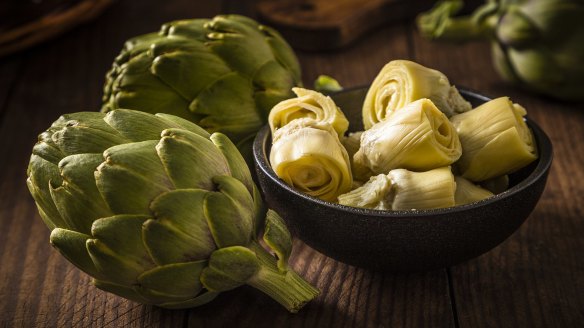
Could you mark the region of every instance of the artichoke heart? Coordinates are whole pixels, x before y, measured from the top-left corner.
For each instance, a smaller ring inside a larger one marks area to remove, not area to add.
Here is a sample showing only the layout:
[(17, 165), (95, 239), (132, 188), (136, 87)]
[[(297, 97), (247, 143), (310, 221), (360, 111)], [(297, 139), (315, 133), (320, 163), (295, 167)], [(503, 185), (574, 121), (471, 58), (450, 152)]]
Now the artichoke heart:
[(468, 112), (454, 116), (451, 120), (459, 136), (463, 151), (462, 155), (456, 165), (462, 176), (472, 181), (482, 181), (511, 173), (529, 164), (537, 158), (537, 151), (532, 133), (523, 118), (526, 114), (526, 110), (522, 106), (512, 103), (508, 97), (501, 97), (490, 101)]
[(330, 124), (337, 133), (339, 138), (342, 138), (344, 134), (348, 129), (349, 123), (342, 111), (337, 106), (331, 98), (315, 91), (301, 88), (293, 88), (292, 91), (298, 96), (281, 102), (274, 106), (269, 115), (268, 120), (272, 133), (294, 120), (301, 118), (309, 118), (322, 123)]
[(460, 176), (456, 176), (455, 179), (456, 184), (455, 201), (456, 205), (462, 205), (467, 204), (485, 199), (493, 196), (493, 193), (476, 185), (470, 181)]
[(456, 132), (454, 128), (446, 116), (428, 99), (420, 99), (392, 113), (387, 119), (376, 124), (362, 134), (360, 148), (354, 156), (353, 163), (357, 179), (366, 180), (367, 175), (386, 174), (392, 169), (401, 168), (417, 171), (424, 171), (452, 164), (461, 156), (461, 145)]
[(338, 196), (350, 190), (353, 182), (348, 154), (340, 142), (337, 134), (329, 124), (318, 123), (311, 119), (306, 118), (293, 121), (275, 132), (273, 139), (273, 143), (270, 154), (270, 163), (276, 174), (289, 185), (303, 192), (326, 201), (335, 202)]
[[(51, 230), (50, 242), (66, 258), (93, 278), (93, 282), (98, 288), (138, 302), (174, 309), (193, 307), (212, 301), (220, 292), (247, 284), (263, 291), (294, 313), (319, 292), (289, 268), (287, 261), (291, 251), (292, 241), (282, 219), (273, 211), (266, 212), (257, 187), (241, 154), (228, 137), (220, 133), (211, 134), (188, 120), (167, 114), (152, 114), (132, 110), (116, 109), (106, 113), (76, 113), (64, 115), (39, 137), (29, 163), (27, 184), (43, 220)], [(267, 226), (262, 238), (259, 233), (265, 221)], [(264, 240), (269, 250), (259, 244), (260, 237)]]
[(451, 85), (447, 77), (442, 73), (438, 71), (407, 60), (394, 60), (385, 65), (374, 80), (367, 93), (362, 110), (363, 122), (365, 129), (369, 129), (375, 124), (385, 119), (394, 111), (418, 99), (427, 98), (433, 101), (437, 107), (449, 117), (458, 113), (466, 112), (471, 109), (471, 104), (464, 100), (455, 87)]
[(402, 210), (427, 209), (451, 207), (455, 205), (455, 196), (456, 184), (450, 167), (442, 167), (424, 172), (415, 172), (402, 169), (394, 169), (387, 174), (381, 174), (370, 178), (370, 180), (362, 186), (338, 197), (340, 204), (348, 206), (368, 208), (382, 210)]

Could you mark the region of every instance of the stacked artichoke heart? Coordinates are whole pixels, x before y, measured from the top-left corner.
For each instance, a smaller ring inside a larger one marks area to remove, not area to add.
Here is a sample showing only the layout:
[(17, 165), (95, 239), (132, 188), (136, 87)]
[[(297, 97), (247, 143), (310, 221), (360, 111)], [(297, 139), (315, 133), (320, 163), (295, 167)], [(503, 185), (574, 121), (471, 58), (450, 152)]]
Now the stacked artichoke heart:
[[(347, 129), (344, 121), (339, 122), (337, 118), (345, 118), (332, 100), (317, 93), (304, 90), (294, 99), (287, 100), (275, 106), (270, 116), (273, 138), (270, 160), (277, 175), (290, 185), (313, 196), (344, 205), (382, 210), (405, 210), (443, 208), (475, 202), (506, 190), (509, 175), (537, 159), (537, 152), (531, 131), (524, 121), (525, 109), (504, 97), (494, 99), (474, 109), (442, 73), (410, 61), (396, 60), (385, 65), (373, 82), (366, 95), (362, 109), (363, 124), (366, 130), (343, 135)], [(344, 183), (339, 183), (338, 173), (350, 170)], [(312, 132), (321, 125), (320, 132)], [(324, 134), (332, 141), (324, 141)], [(340, 142), (335, 138), (338, 133)]]
[[(223, 133), (210, 134), (195, 124), (177, 116), (118, 109), (107, 113), (85, 112), (63, 115), (46, 131), (40, 135), (30, 160), (27, 184), (44, 221), (52, 231), (50, 241), (67, 259), (94, 278), (93, 282), (99, 288), (138, 302), (169, 308), (183, 308), (197, 306), (211, 301), (218, 293), (247, 284), (262, 290), (294, 313), (319, 292), (288, 268), (287, 262), (292, 246), (290, 235), (280, 217), (273, 211), (265, 211), (259, 192), (252, 179), (247, 165), (235, 146)], [(270, 252), (260, 245), (258, 238), (261, 229)]]

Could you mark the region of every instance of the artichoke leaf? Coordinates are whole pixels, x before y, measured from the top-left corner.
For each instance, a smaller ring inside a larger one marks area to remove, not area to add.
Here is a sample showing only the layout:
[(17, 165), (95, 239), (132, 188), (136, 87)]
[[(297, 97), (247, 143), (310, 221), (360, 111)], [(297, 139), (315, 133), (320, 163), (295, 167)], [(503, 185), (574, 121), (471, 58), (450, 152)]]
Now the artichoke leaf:
[[(219, 191), (210, 193), (205, 200), (205, 214), (210, 229), (216, 244), (220, 247), (227, 247), (237, 245), (247, 245), (251, 240), (255, 222), (254, 204), (253, 200), (243, 184), (234, 178), (227, 176), (218, 176), (213, 179)], [(229, 217), (231, 221), (230, 225), (225, 223), (225, 217)]]
[(250, 92), (250, 81), (237, 73), (231, 73), (219, 79), (199, 93), (198, 97), (193, 100), (188, 107), (191, 112), (202, 117), (198, 122), (202, 127), (211, 132), (221, 132), (236, 141), (243, 136), (249, 135), (251, 131), (257, 131), (265, 122), (261, 112), (256, 107), (252, 92)]
[[(159, 139), (163, 130), (170, 128), (182, 128), (182, 126), (175, 122), (163, 118), (158, 115), (154, 116), (144, 112), (124, 109), (120, 109), (108, 112), (104, 119), (108, 124), (114, 128), (125, 137), (134, 142)], [(197, 131), (205, 131), (199, 128)], [(180, 118), (173, 116), (171, 116), (178, 119)]]
[(368, 182), (357, 188), (347, 193), (338, 196), (339, 204), (347, 206), (356, 207), (367, 208), (381, 210), (391, 210), (393, 201), (394, 193), (392, 189), (393, 184), (390, 178), (385, 174), (379, 174), (379, 175), (371, 177)]
[(292, 237), (283, 220), (276, 212), (270, 209), (266, 215), (265, 229), (263, 239), (266, 243), (276, 254), (278, 259), (277, 264), (278, 269), (283, 272), (288, 270), (288, 260), (290, 256), (292, 248)]
[(493, 193), (476, 185), (470, 181), (464, 178), (459, 176), (455, 176), (456, 187), (455, 198), (455, 203), (457, 206), (471, 203), (479, 201), (493, 196)]
[(145, 247), (142, 235), (142, 225), (151, 218), (146, 215), (139, 215), (123, 214), (102, 218), (95, 221), (92, 226), (91, 233), (93, 239), (88, 239), (88, 248), (93, 259), (97, 266), (105, 272), (117, 272), (118, 268), (112, 268), (119, 264), (130, 269), (139, 274), (152, 268), (155, 264), (152, 260)]
[(216, 292), (206, 291), (194, 298), (182, 301), (177, 301), (167, 302), (156, 304), (159, 306), (168, 309), (184, 309), (196, 307), (207, 303), (215, 299), (220, 293)]
[(134, 287), (122, 285), (115, 283), (99, 279), (92, 279), (92, 284), (96, 287), (104, 291), (115, 294), (130, 300), (140, 303), (149, 304), (154, 303), (140, 294)]
[[(151, 69), (152, 73), (173, 89), (185, 99), (195, 99), (199, 93), (215, 81), (231, 72), (230, 68), (217, 56), (200, 42), (192, 41), (183, 41), (187, 44), (170, 45), (181, 50), (167, 49), (160, 43), (154, 44), (152, 48), (154, 59)], [(171, 37), (170, 42), (175, 42)], [(201, 71), (205, 71), (203, 75)]]
[(73, 230), (88, 234), (90, 234), (92, 223), (99, 218), (109, 216), (113, 214), (101, 195), (95, 183), (94, 176), (94, 172), (99, 165), (103, 162), (103, 156), (100, 154), (90, 154), (84, 154), (70, 155), (62, 159), (59, 166), (63, 182), (59, 187), (49, 186), (52, 201), (69, 228)]
[(176, 302), (183, 301), (195, 298), (203, 288), (199, 278), (203, 269), (207, 266), (207, 260), (182, 263), (175, 263), (157, 267), (145, 272), (138, 277), (138, 287), (136, 287), (137, 292), (144, 295), (148, 300), (155, 300), (156, 303), (165, 302)]
[(149, 253), (157, 264), (162, 265), (180, 262), (188, 262), (206, 259), (216, 247), (204, 213), (204, 200), (210, 192), (205, 190), (189, 189), (171, 190), (159, 196), (151, 204), (151, 208), (154, 218), (146, 222), (143, 228), (143, 239)]
[(257, 70), (267, 62), (274, 59), (271, 48), (264, 40), (265, 37), (262, 32), (258, 30), (258, 24), (251, 21), (241, 21), (242, 16), (233, 15), (235, 16), (216, 16), (204, 26), (208, 31), (207, 37), (210, 41), (207, 43), (210, 49), (226, 61), (232, 69), (242, 73), (245, 77), (252, 78)]
[(162, 119), (170, 125), (167, 126), (177, 125), (176, 127), (184, 129), (201, 136), (207, 138), (211, 135), (208, 132), (196, 124), (190, 121), (180, 117), (164, 113), (157, 113), (156, 116)]
[(201, 281), (204, 287), (210, 291), (223, 291), (232, 289), (244, 284), (259, 270), (261, 265), (254, 252), (247, 248), (240, 246), (232, 246), (217, 250), (211, 254), (209, 261), (208, 267), (204, 269), (201, 275)]
[(93, 277), (97, 278), (104, 277), (95, 265), (87, 250), (86, 245), (87, 240), (92, 236), (85, 234), (65, 229), (56, 228), (52, 230), (50, 237), (50, 244), (54, 247), (68, 260), (81, 270)]
[(450, 167), (443, 167), (423, 172), (414, 172), (403, 169), (392, 170), (389, 174), (389, 176), (395, 186), (395, 194), (392, 205), (392, 209), (397, 210), (427, 209), (451, 207), (455, 205), (455, 196), (456, 184)]
[(62, 185), (62, 179), (57, 165), (52, 163), (37, 155), (33, 154), (31, 156), (27, 172), (27, 185), (30, 192), (44, 221), (51, 230), (56, 227), (63, 228), (70, 228), (68, 224), (61, 215), (53, 201), (50, 191), (51, 184)]
[(149, 206), (150, 202), (161, 193), (169, 191), (174, 185), (168, 178), (155, 152), (156, 141), (145, 141), (133, 143), (123, 144), (110, 148), (104, 153), (105, 161), (97, 167), (95, 178), (98, 189), (112, 211), (117, 214), (131, 213), (150, 215)]
[(164, 166), (166, 172), (172, 181), (176, 188), (189, 188), (213, 190), (214, 186), (212, 178), (217, 175), (229, 175), (230, 171), (227, 161), (219, 149), (209, 139), (188, 131), (180, 129), (167, 129), (164, 132), (160, 141), (156, 147), (159, 156)]
[(210, 139), (221, 152), (226, 159), (232, 176), (245, 184), (249, 194), (253, 193), (253, 189), (255, 185), (251, 177), (251, 173), (244, 159), (240, 154), (235, 146), (228, 137), (220, 133), (215, 133), (209, 137)]
[(330, 124), (337, 133), (339, 138), (343, 137), (349, 126), (349, 122), (341, 111), (330, 97), (322, 95), (321, 93), (306, 89), (300, 88), (293, 88), (292, 90), (297, 96), (297, 98), (292, 98), (278, 103), (270, 112), (268, 119), (272, 133), (296, 119), (311, 119), (318, 123)]

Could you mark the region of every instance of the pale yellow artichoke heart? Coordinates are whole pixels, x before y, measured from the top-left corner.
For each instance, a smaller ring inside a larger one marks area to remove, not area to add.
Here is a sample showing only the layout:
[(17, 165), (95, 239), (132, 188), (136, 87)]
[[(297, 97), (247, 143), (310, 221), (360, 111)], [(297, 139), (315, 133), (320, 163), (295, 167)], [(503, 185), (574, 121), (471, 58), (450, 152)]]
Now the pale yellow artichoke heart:
[(452, 164), (461, 156), (461, 145), (456, 132), (454, 128), (446, 116), (428, 99), (420, 99), (392, 113), (387, 119), (376, 124), (362, 134), (360, 148), (353, 158), (354, 171), (357, 179), (366, 180), (368, 176), (382, 173), (387, 174), (391, 169), (402, 168), (417, 171), (424, 171)]
[(353, 182), (348, 154), (340, 142), (337, 134), (329, 124), (318, 123), (309, 119), (298, 119), (275, 131), (274, 139), (270, 154), (271, 165), (277, 176), (296, 189), (326, 201), (335, 202), (338, 196), (350, 190)]
[(455, 176), (456, 187), (455, 198), (455, 205), (462, 205), (471, 203), (479, 201), (490, 197), (494, 195), (493, 193), (476, 185), (470, 181), (464, 178), (459, 176)]
[(293, 98), (282, 101), (272, 108), (269, 115), (268, 120), (273, 135), (276, 130), (282, 127), (296, 119), (303, 118), (309, 118), (318, 122), (330, 124), (340, 139), (348, 129), (349, 123), (342, 111), (338, 107), (331, 98), (315, 91), (301, 88), (293, 88), (292, 90), (297, 96), (297, 98)]
[(428, 209), (450, 207), (455, 205), (455, 196), (456, 184), (450, 167), (443, 167), (423, 172), (415, 172), (402, 169), (395, 169), (387, 174), (381, 174), (370, 178), (370, 180), (362, 186), (338, 197), (340, 204), (348, 206), (368, 208), (382, 210), (397, 210)]
[(368, 208), (382, 210), (391, 210), (392, 208), (393, 195), (392, 190), (392, 180), (385, 174), (379, 174), (379, 175), (371, 177), (370, 180), (361, 186), (347, 193), (338, 196), (338, 202), (343, 205), (355, 207)]
[(508, 97), (501, 97), (490, 101), (468, 112), (450, 118), (457, 131), (462, 145), (463, 153), (456, 165), (462, 176), (472, 181), (481, 181), (511, 173), (529, 164), (537, 158), (537, 150), (532, 133), (526, 124), (523, 117), (527, 114), (525, 109), (517, 104), (513, 104)]
[(447, 77), (442, 73), (436, 70), (428, 68), (414, 62), (405, 60), (394, 60), (385, 65), (375, 78), (367, 93), (362, 110), (363, 122), (365, 129), (369, 129), (375, 124), (382, 121), (394, 111), (418, 99), (427, 98), (432, 100), (439, 109), (449, 117), (458, 113), (466, 112), (471, 109), (471, 105), (463, 98), (455, 87), (451, 85)]

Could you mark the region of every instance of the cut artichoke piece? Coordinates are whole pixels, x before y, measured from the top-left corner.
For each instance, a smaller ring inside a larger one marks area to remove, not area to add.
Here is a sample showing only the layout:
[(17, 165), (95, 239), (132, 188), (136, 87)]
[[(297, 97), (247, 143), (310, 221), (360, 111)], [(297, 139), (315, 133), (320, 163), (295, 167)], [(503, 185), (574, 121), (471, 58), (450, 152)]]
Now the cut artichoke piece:
[(381, 210), (392, 210), (393, 193), (392, 190), (393, 185), (391, 179), (385, 174), (380, 174), (372, 177), (365, 184), (347, 193), (338, 196), (338, 200), (339, 204), (348, 206), (374, 209)]
[(526, 124), (523, 118), (526, 114), (526, 110), (518, 104), (513, 104), (508, 97), (501, 97), (490, 101), (468, 112), (450, 118), (457, 131), (462, 145), (463, 153), (456, 165), (462, 176), (472, 181), (481, 181), (511, 173), (529, 164), (537, 158), (537, 151), (532, 133)]
[(464, 178), (459, 176), (455, 176), (456, 187), (455, 200), (455, 205), (462, 205), (471, 203), (479, 201), (493, 196), (493, 193), (476, 185), (470, 181)]
[(455, 205), (455, 197), (456, 184), (450, 167), (442, 167), (424, 172), (414, 172), (403, 169), (392, 170), (388, 175), (395, 186), (395, 194), (392, 205), (393, 210), (426, 209), (443, 208), (450, 207)]
[(353, 161), (356, 178), (362, 180), (367, 180), (367, 175), (386, 174), (392, 169), (401, 168), (417, 171), (424, 171), (452, 164), (461, 156), (461, 145), (456, 132), (454, 128), (446, 116), (428, 99), (420, 99), (394, 112), (385, 120), (376, 124), (361, 135), (361, 148), (354, 156)]
[(342, 138), (341, 141), (347, 152), (351, 161), (353, 160), (353, 157), (355, 153), (359, 150), (361, 141), (361, 136), (363, 132), (364, 131), (359, 131), (357, 132), (349, 133), (348, 136)]
[(449, 117), (458, 113), (466, 112), (471, 109), (470, 103), (464, 100), (455, 87), (451, 85), (447, 77), (442, 73), (438, 71), (407, 60), (394, 60), (385, 65), (374, 80), (365, 98), (362, 111), (364, 128), (368, 129), (378, 122), (382, 121), (394, 111), (418, 99), (427, 98), (433, 101), (437, 107)]
[(339, 196), (339, 203), (343, 205), (383, 210), (401, 210), (424, 209), (442, 208), (454, 206), (456, 185), (450, 167), (443, 167), (424, 172), (416, 172), (400, 169), (393, 170), (386, 175), (382, 174), (373, 177), (362, 186), (348, 193)]
[(340, 142), (337, 134), (329, 124), (318, 123), (311, 119), (304, 118), (296, 120), (277, 130), (273, 138), (273, 143), (270, 154), (270, 162), (276, 174), (289, 185), (303, 192), (326, 201), (335, 202), (338, 196), (350, 190), (353, 182), (348, 154)]
[(348, 129), (349, 123), (342, 111), (337, 106), (331, 98), (315, 91), (301, 88), (292, 88), (297, 97), (282, 101), (272, 108), (268, 119), (272, 134), (278, 129), (298, 118), (309, 118), (317, 122), (325, 123), (331, 125), (338, 135), (340, 140)]

